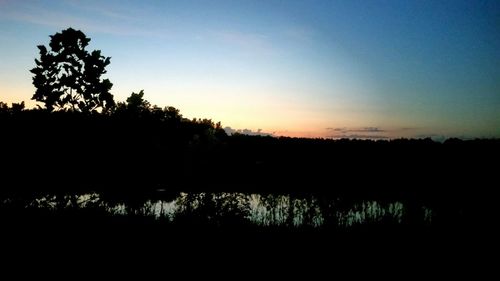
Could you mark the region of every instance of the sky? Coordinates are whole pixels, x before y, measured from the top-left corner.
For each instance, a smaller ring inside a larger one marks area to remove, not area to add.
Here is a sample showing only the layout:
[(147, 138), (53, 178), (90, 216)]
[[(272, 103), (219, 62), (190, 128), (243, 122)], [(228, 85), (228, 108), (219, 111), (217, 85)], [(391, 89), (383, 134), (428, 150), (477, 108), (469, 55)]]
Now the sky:
[(50, 35), (70, 27), (81, 30), (91, 39), (88, 50), (98, 49), (112, 58), (106, 76), (114, 84), (112, 91), (116, 101), (123, 101), (133, 92), (144, 90), (146, 100), (160, 106), (175, 106), (187, 118), (210, 118), (228, 127), (228, 131), (305, 137), (386, 139), (404, 137), (460, 138), (500, 137), (500, 1), (467, 0), (415, 1), (358, 0), (336, 1), (251, 0), (205, 1), (130, 1), (64, 0), (58, 1), (0, 0), (0, 100), (8, 103), (24, 101), (32, 108), (36, 103), (30, 99), (34, 92), (30, 71), (38, 54), (37, 45), (48, 45)]

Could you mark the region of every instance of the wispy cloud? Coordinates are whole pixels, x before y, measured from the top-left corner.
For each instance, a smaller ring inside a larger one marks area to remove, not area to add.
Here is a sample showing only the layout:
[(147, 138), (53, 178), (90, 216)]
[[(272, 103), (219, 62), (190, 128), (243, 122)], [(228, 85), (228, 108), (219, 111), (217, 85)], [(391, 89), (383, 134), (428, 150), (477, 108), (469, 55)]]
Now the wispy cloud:
[(389, 128), (389, 129), (377, 127), (329, 127), (325, 128), (327, 137), (336, 139), (345, 138), (372, 139), (381, 139), (406, 138), (431, 138), (436, 141), (442, 141), (446, 139), (445, 135), (440, 134), (428, 133), (423, 133), (424, 128), (416, 127), (411, 127)]
[(63, 1), (69, 6), (73, 7), (77, 9), (86, 11), (108, 18), (122, 20), (133, 20), (137, 18), (137, 16), (132, 15), (129, 10), (123, 8), (122, 9), (123, 5), (113, 5), (109, 2), (99, 1), (94, 1), (86, 0), (88, 1), (68, 0)]
[(118, 35), (139, 36), (159, 36), (165, 33), (149, 29), (141, 28), (136, 24), (137, 19), (130, 14), (124, 11), (114, 10), (105, 6), (99, 3), (90, 4), (85, 2), (71, 1), (63, 1), (59, 3), (60, 5), (51, 8), (45, 7), (42, 2), (25, 1), (20, 1), (14, 4), (10, 3), (3, 5), (5, 10), (0, 13), (0, 17), (8, 20), (58, 28), (72, 27), (90, 32)]
[(417, 127), (402, 127), (404, 128), (400, 128), (397, 130), (402, 131), (415, 131), (420, 129)]
[(218, 41), (235, 46), (245, 51), (264, 53), (263, 52), (269, 53), (272, 52), (273, 48), (271, 43), (268, 37), (262, 34), (245, 32), (234, 30), (222, 30), (217, 31), (211, 31), (207, 34)]
[(361, 134), (344, 134), (342, 135), (335, 135), (327, 136), (327, 138), (334, 138), (338, 139), (339, 138), (358, 139), (389, 139), (389, 137), (388, 136), (380, 135)]
[(362, 127), (358, 128), (338, 127), (330, 127), (325, 129), (329, 132), (327, 136), (329, 138), (337, 138), (335, 139), (344, 138), (370, 139), (388, 139), (390, 134), (388, 130), (377, 127)]
[(377, 133), (386, 132), (386, 130), (384, 130), (378, 127), (373, 127), (353, 128), (349, 128), (345, 127), (339, 128), (333, 128), (329, 127), (331, 128), (326, 128), (326, 130), (337, 132), (344, 134), (349, 133)]
[(262, 129), (257, 129), (259, 130), (255, 131), (248, 129), (234, 129), (230, 127), (225, 127), (224, 129), (228, 135), (231, 135), (236, 133), (240, 134), (249, 135), (271, 136), (274, 135), (274, 132), (272, 133), (263, 132)]

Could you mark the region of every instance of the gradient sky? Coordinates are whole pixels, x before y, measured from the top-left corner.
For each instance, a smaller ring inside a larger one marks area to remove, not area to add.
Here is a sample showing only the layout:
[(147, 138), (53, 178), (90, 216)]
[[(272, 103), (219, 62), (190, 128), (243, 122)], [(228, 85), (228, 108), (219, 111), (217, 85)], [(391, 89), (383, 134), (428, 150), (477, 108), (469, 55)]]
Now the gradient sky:
[(112, 91), (116, 100), (123, 101), (132, 93), (144, 89), (146, 99), (159, 106), (173, 105), (186, 117), (207, 117), (236, 129), (246, 129), (289, 136), (382, 138), (407, 137), (500, 137), (500, 1), (423, 1), (354, 1), (274, 1), (270, 0), (190, 1), (62, 1), (0, 0), (0, 100), (11, 103), (24, 100), (32, 107), (35, 103), (29, 100), (34, 92), (30, 71), (38, 54), (36, 44), (48, 45), (50, 35), (69, 27), (82, 30), (92, 40), (88, 50), (100, 49), (104, 55), (112, 57), (107, 76), (114, 84)]

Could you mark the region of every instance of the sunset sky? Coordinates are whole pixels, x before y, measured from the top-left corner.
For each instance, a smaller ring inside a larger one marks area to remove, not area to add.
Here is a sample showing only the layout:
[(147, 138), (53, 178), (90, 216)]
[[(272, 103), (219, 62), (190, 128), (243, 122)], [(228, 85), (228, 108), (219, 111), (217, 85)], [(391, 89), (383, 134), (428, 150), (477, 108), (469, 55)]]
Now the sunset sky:
[(117, 101), (123, 101), (132, 93), (144, 89), (146, 99), (160, 106), (174, 105), (187, 118), (199, 117), (210, 118), (236, 130), (309, 137), (356, 137), (360, 138), (431, 137), (438, 139), (446, 137), (500, 137), (500, 1), (461, 0), (443, 1), (384, 1), (380, 0), (314, 1), (231, 0), (225, 1), (67, 1), (0, 0), (0, 100), (8, 103), (24, 101), (31, 107), (35, 105), (31, 98), (34, 92), (30, 71), (38, 54), (37, 44), (48, 45), (50, 35), (69, 27), (82, 30), (91, 40), (88, 50), (98, 49), (112, 58), (106, 75), (114, 84), (112, 91)]

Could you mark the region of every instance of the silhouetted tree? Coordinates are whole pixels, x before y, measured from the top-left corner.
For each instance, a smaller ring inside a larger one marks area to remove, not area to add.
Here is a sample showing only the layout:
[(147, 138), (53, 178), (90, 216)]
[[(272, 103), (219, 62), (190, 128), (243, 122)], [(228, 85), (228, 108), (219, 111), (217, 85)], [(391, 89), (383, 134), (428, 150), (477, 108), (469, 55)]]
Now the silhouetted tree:
[(11, 108), (13, 113), (18, 113), (24, 110), (25, 108), (25, 104), (23, 100), (21, 103), (12, 103), (12, 107)]
[(172, 121), (180, 122), (182, 118), (182, 116), (180, 113), (179, 109), (176, 108), (172, 106), (168, 106), (163, 109), (163, 112), (165, 120)]
[(0, 102), (0, 114), (7, 115), (17, 114), (19, 113), (25, 109), (25, 104), (23, 100), (22, 102), (18, 103), (12, 103), (12, 106), (9, 108), (8, 104), (3, 102)]
[(148, 116), (157, 111), (161, 111), (161, 109), (156, 106), (152, 106), (149, 101), (144, 99), (144, 90), (142, 90), (137, 93), (133, 92), (126, 100), (126, 102), (118, 102), (115, 109), (115, 113), (119, 116), (126, 116), (134, 118), (138, 118)]
[(100, 108), (106, 110), (114, 106), (114, 101), (110, 91), (112, 84), (108, 79), (101, 79), (101, 75), (106, 73), (105, 67), (110, 64), (110, 57), (103, 57), (100, 50), (95, 50), (90, 53), (85, 49), (91, 39), (86, 37), (86, 35), (81, 31), (70, 28), (51, 36), (50, 51), (43, 45), (39, 45), (40, 59), (35, 59), (36, 65), (31, 71), (34, 75), (32, 84), (36, 87), (36, 91), (32, 98), (37, 101), (44, 103), (46, 108), (51, 111), (55, 108), (64, 109), (68, 108), (75, 111), (90, 112)]
[(132, 113), (139, 115), (139, 114), (150, 110), (151, 105), (148, 101), (144, 99), (144, 90), (142, 90), (138, 93), (134, 93), (134, 92), (126, 99), (127, 105), (127, 110)]
[(9, 109), (8, 104), (4, 102), (1, 102), (0, 100), (0, 113), (6, 114), (7, 112), (8, 114)]

